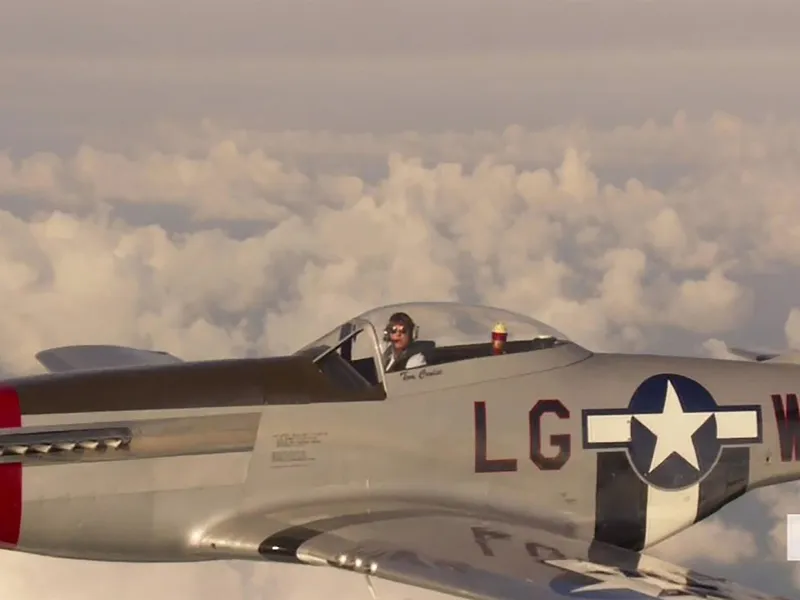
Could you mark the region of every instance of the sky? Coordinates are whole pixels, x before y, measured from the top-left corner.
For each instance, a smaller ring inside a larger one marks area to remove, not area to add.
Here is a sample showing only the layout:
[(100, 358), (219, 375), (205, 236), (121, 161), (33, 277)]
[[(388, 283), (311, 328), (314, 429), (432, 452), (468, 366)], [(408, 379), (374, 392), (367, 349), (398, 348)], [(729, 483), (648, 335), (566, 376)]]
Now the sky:
[[(0, 361), (0, 374), (37, 373), (33, 354), (41, 348), (73, 343), (116, 343), (161, 349), (189, 359), (272, 354), (294, 350), (341, 321), (375, 305), (412, 300), (457, 300), (496, 305), (539, 318), (593, 349), (725, 357), (723, 342), (759, 348), (800, 347), (800, 45), (800, 4), (793, 0), (620, 1), (462, 0), (325, 0), (194, 0), (90, 0), (22, 2), (0, 0)], [(78, 599), (114, 588), (118, 599), (175, 597), (310, 600), (334, 597), (371, 598), (361, 579), (334, 572), (314, 575), (285, 565), (107, 565), (2, 553), (0, 597)], [(800, 487), (790, 484), (748, 494), (711, 519), (658, 545), (653, 554), (789, 597), (800, 591), (800, 569), (784, 561), (784, 515), (800, 506)], [(379, 598), (439, 598), (397, 584), (378, 582)]]

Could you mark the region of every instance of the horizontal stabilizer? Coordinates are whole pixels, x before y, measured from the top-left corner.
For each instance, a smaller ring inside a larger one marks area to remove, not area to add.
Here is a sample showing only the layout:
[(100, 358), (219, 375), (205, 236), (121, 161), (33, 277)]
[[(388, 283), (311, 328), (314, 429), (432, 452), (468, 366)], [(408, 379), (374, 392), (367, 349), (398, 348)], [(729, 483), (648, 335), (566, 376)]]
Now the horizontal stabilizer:
[(784, 352), (771, 352), (765, 351), (761, 352), (735, 347), (727, 347), (728, 352), (738, 357), (757, 362), (800, 364), (800, 351), (794, 350), (788, 350)]
[(59, 372), (162, 365), (181, 363), (181, 359), (165, 352), (147, 350), (111, 345), (77, 345), (48, 349), (38, 352), (35, 356), (38, 362), (51, 372)]

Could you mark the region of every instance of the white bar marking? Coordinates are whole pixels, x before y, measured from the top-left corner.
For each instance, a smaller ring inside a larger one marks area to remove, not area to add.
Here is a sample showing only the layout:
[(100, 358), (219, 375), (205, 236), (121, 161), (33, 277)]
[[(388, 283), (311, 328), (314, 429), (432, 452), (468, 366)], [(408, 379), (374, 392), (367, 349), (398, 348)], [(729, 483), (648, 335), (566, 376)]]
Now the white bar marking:
[(631, 441), (631, 424), (632, 416), (628, 414), (611, 414), (607, 415), (592, 415), (587, 418), (587, 437), (589, 443), (622, 443)]
[(664, 539), (674, 532), (682, 529), (692, 524), (697, 516), (699, 501), (700, 485), (694, 485), (686, 489), (677, 491), (667, 491), (648, 486), (647, 497), (647, 513), (645, 539), (645, 546), (649, 546)]
[(787, 534), (786, 538), (787, 556), (788, 561), (796, 562), (800, 561), (800, 514), (787, 514)]
[(717, 435), (720, 440), (735, 438), (757, 438), (758, 434), (758, 421), (756, 411), (749, 410), (747, 411), (736, 412), (722, 411), (716, 413), (716, 419), (718, 432)]

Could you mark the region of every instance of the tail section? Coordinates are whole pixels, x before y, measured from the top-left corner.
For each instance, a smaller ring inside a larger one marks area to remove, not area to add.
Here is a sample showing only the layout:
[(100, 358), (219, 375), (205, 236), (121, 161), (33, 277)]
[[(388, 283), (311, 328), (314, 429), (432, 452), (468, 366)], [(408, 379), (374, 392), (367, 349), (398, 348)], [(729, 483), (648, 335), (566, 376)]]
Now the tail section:
[(762, 352), (735, 347), (726, 347), (727, 351), (733, 355), (755, 362), (781, 363), (788, 364), (796, 364), (800, 365), (800, 351), (796, 350), (788, 350), (784, 352), (770, 352), (766, 351)]

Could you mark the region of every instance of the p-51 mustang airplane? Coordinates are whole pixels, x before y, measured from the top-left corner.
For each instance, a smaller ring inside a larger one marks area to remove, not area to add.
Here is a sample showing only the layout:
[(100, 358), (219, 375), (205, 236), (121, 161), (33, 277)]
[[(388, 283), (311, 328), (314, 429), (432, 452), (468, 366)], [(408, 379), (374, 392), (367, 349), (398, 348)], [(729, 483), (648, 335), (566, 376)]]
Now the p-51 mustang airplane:
[[(800, 369), (798, 365), (593, 353), (538, 321), (498, 309), (449, 303), (415, 303), (377, 308), (352, 319), (289, 356), (186, 363), (165, 353), (107, 346), (76, 346), (46, 350), (36, 356), (52, 373), (3, 381), (0, 387), (0, 542), (3, 548), (38, 554), (104, 561), (178, 562), (229, 559), (288, 562), (342, 569), (478, 600), (688, 598), (748, 600), (776, 598), (643, 555), (640, 551), (704, 519), (749, 490), (800, 478)], [(428, 364), (414, 369), (385, 373), (382, 350), (386, 320), (401, 309), (419, 325), (414, 343)], [(489, 334), (497, 321), (505, 323), (508, 338), (503, 355), (493, 354)]]

